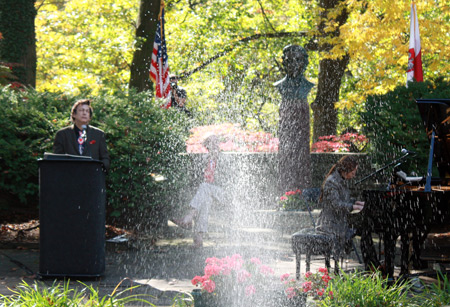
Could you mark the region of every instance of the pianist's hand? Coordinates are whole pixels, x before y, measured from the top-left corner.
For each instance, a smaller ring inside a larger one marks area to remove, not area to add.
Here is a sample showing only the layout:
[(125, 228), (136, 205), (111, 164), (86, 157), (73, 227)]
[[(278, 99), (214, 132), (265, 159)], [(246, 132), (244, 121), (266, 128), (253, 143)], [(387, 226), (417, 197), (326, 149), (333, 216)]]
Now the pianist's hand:
[(353, 206), (353, 210), (362, 210), (364, 206), (364, 202), (362, 201), (356, 201), (354, 205)]

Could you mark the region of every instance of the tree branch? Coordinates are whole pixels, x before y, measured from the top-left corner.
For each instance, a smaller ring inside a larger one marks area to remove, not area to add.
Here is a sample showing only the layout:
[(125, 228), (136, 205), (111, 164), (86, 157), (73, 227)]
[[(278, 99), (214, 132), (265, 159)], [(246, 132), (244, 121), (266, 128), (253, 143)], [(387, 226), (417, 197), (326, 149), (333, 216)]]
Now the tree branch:
[(197, 67), (187, 72), (183, 73), (179, 75), (179, 79), (184, 79), (197, 72), (203, 69), (217, 59), (224, 56), (234, 50), (236, 46), (255, 40), (263, 38), (270, 38), (293, 37), (306, 37), (308, 34), (308, 32), (280, 32), (276, 33), (263, 33), (257, 34), (247, 37), (241, 39), (227, 47), (222, 51), (213, 56), (205, 61)]
[(277, 32), (271, 23), (266, 14), (263, 6), (260, 0), (257, 0), (259, 4), (264, 18), (269, 25), (271, 29), (275, 32)]

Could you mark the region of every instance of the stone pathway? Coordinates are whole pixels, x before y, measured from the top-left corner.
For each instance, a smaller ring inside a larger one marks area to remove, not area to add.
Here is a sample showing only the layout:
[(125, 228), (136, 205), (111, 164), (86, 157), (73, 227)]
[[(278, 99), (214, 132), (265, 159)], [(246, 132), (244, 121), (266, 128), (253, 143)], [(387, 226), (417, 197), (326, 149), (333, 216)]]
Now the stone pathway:
[[(192, 232), (181, 229), (169, 222), (166, 234), (155, 245), (151, 244), (150, 237), (143, 235), (136, 240), (122, 243), (107, 243), (106, 256), (106, 271), (104, 276), (96, 280), (82, 280), (87, 284), (99, 289), (100, 295), (111, 294), (116, 286), (120, 284), (119, 289), (124, 290), (133, 285), (142, 285), (132, 293), (143, 293), (153, 296), (149, 301), (158, 306), (168, 306), (172, 305), (174, 297), (181, 292), (191, 292), (194, 288), (190, 282), (193, 276), (203, 274), (204, 260), (209, 257), (223, 257), (237, 253), (246, 258), (257, 257), (265, 264), (271, 266), (275, 272), (276, 280), (282, 273), (290, 273), (295, 274), (295, 261), (290, 242), (290, 234), (267, 228), (236, 226), (229, 226), (212, 217), (210, 223), (210, 231), (202, 249), (194, 249), (192, 245)], [(38, 246), (17, 245), (4, 249), (0, 249), (0, 293), (5, 295), (10, 294), (9, 288), (13, 289), (24, 280), (29, 284), (34, 282), (35, 274), (39, 268), (39, 253)], [(344, 270), (361, 266), (357, 262), (353, 253), (344, 264)], [(311, 267), (312, 272), (324, 265), (323, 258), (314, 258)], [(54, 280), (46, 279), (41, 282), (50, 287)], [(70, 281), (72, 287), (85, 287), (74, 281)], [(33, 272), (26, 272), (21, 264)], [(303, 271), (306, 266), (302, 264)]]

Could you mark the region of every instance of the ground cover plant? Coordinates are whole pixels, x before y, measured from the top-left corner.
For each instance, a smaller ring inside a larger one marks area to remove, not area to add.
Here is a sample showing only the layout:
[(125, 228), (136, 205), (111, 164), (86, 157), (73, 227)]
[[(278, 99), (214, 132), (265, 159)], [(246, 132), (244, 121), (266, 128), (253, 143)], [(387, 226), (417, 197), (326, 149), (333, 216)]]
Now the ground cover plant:
[(367, 307), (388, 306), (394, 307), (399, 306), (408, 306), (412, 307), (427, 306), (433, 307), (440, 306), (445, 306), (450, 300), (450, 287), (447, 276), (441, 274), (437, 284), (426, 285), (419, 282), (422, 290), (414, 289), (415, 285), (411, 279), (398, 279), (395, 281), (383, 277), (380, 272), (376, 272), (369, 274), (357, 271), (349, 273), (344, 273), (331, 279), (326, 290), (334, 294), (326, 296), (316, 302), (315, 306), (330, 307), (346, 306), (350, 307), (363, 306)]
[(121, 283), (116, 287), (110, 295), (100, 296), (97, 289), (79, 282), (84, 287), (80, 290), (69, 288), (69, 281), (60, 284), (56, 283), (49, 287), (44, 284), (36, 282), (29, 284), (24, 281), (14, 290), (11, 290), (12, 294), (8, 296), (0, 295), (0, 306), (9, 307), (26, 307), (39, 306), (43, 307), (58, 306), (72, 307), (93, 306), (101, 307), (105, 306), (114, 307), (122, 307), (132, 303), (142, 306), (155, 306), (148, 301), (148, 295), (133, 294), (132, 291), (138, 287), (131, 287), (122, 291), (116, 291)]

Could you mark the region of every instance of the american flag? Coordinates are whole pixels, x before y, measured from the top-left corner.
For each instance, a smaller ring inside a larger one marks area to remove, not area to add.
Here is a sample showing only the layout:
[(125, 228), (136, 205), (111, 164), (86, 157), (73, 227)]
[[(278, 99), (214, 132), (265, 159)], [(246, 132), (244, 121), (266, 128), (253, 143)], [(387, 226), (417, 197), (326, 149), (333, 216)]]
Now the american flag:
[(164, 26), (164, 8), (162, 7), (159, 21), (157, 27), (154, 42), (152, 58), (150, 70), (150, 79), (154, 82), (156, 89), (156, 98), (165, 98), (166, 100), (165, 104), (161, 107), (170, 108), (170, 94), (169, 71), (167, 51), (165, 39)]

